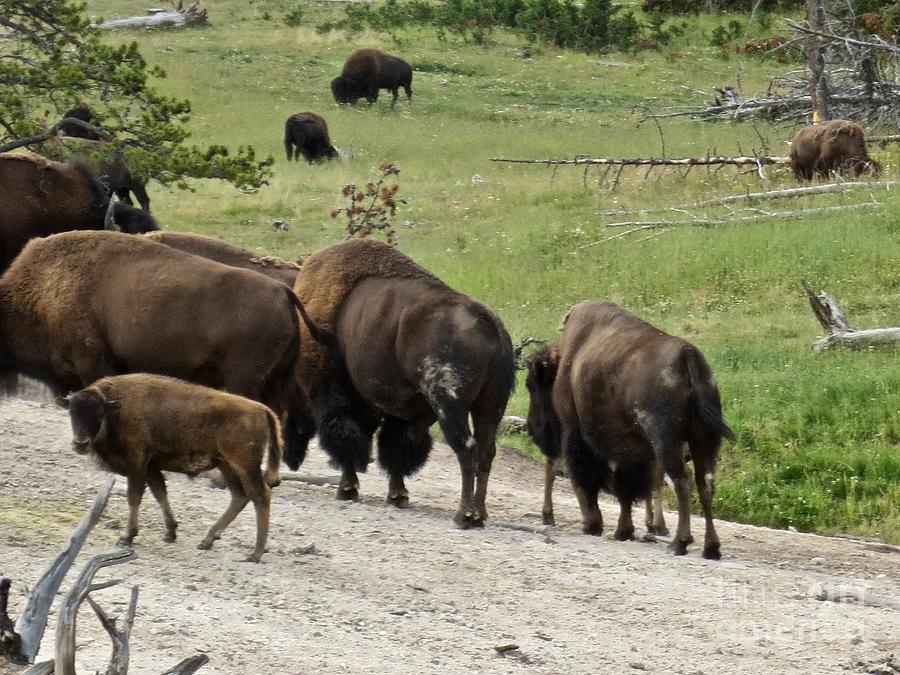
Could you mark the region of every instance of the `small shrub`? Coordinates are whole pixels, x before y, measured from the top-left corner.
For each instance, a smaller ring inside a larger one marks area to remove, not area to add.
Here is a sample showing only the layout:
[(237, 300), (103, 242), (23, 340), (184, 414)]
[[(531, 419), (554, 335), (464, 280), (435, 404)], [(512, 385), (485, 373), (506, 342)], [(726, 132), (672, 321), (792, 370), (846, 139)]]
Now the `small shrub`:
[[(399, 168), (392, 164), (387, 163), (380, 166), (381, 175), (377, 182), (368, 182), (363, 190), (359, 190), (355, 184), (346, 184), (341, 191), (342, 196), (350, 199), (350, 204), (346, 207), (338, 208), (331, 212), (331, 218), (337, 218), (342, 212), (347, 218), (346, 230), (348, 239), (353, 237), (366, 238), (376, 231), (384, 232), (388, 243), (396, 245), (396, 234), (393, 226), (397, 204), (406, 202), (395, 197), (400, 188), (397, 179), (391, 187), (384, 184), (387, 177), (399, 175)], [(368, 200), (368, 206), (363, 204)]]
[(303, 10), (301, 6), (297, 5), (292, 5), (290, 10), (285, 14), (284, 21), (287, 26), (294, 27), (300, 26), (302, 24), (303, 16)]

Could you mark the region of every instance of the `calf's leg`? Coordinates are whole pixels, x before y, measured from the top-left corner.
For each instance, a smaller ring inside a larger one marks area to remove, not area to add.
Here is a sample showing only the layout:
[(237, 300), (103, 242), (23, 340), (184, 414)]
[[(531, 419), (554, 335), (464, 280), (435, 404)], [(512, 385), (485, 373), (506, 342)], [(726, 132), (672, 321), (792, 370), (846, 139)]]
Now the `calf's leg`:
[(226, 485), (231, 493), (231, 501), (226, 510), (211, 528), (198, 545), (199, 550), (207, 550), (211, 548), (214, 541), (220, 538), (221, 534), (243, 509), (250, 500), (244, 492), (241, 482), (230, 466), (223, 465), (219, 467)]
[(129, 507), (129, 512), (127, 524), (126, 534), (118, 540), (119, 545), (131, 546), (135, 537), (138, 532), (138, 512), (146, 485), (144, 472), (142, 470), (128, 475), (127, 480), (127, 499)]
[(167, 491), (164, 478), (160, 470), (156, 469), (149, 469), (147, 476), (147, 483), (150, 488), (152, 494), (160, 506), (162, 510), (167, 532), (163, 540), (170, 543), (176, 541), (176, 531), (178, 524), (172, 513), (168, 500)]

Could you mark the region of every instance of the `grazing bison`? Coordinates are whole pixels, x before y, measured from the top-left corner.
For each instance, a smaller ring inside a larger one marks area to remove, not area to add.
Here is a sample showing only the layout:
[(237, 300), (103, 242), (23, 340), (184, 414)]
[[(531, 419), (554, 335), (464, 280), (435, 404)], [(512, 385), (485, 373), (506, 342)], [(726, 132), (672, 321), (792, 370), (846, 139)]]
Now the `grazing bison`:
[(341, 75), (332, 80), (331, 89), (336, 102), (340, 104), (353, 103), (360, 98), (365, 98), (370, 104), (377, 101), (379, 89), (388, 89), (393, 93), (392, 107), (397, 103), (399, 87), (404, 87), (408, 101), (411, 101), (412, 68), (407, 62), (400, 58), (373, 48), (365, 48), (354, 51), (346, 60)]
[[(436, 420), (458, 459), (462, 475), (461, 501), (454, 519), (458, 527), (482, 526), (486, 517), (485, 500), (488, 480), (495, 449), (495, 434), (515, 382), (513, 350), (510, 339), (500, 320), (483, 305), (452, 289), (395, 248), (377, 241), (356, 239), (317, 252), (305, 260), (294, 288), (317, 323), (332, 329), (339, 353), (329, 369), (324, 350), (303, 348), (302, 370), (309, 384), (321, 445), (342, 470), (338, 499), (355, 499), (358, 495), (357, 471), (365, 471), (369, 461), (372, 435), (378, 430), (378, 462), (389, 475), (388, 502), (401, 508), (410, 500), (403, 480), (424, 465), (433, 443), (428, 429)], [(287, 450), (285, 460), (289, 466), (297, 467), (303, 458)]]
[(332, 159), (338, 157), (338, 152), (331, 143), (326, 121), (320, 115), (310, 112), (301, 112), (290, 116), (285, 122), (284, 143), (288, 161), (294, 159), (298, 161), (301, 154), (308, 163)]
[(146, 234), (145, 238), (176, 249), (230, 266), (252, 270), (266, 275), (292, 288), (300, 268), (299, 264), (288, 261), (272, 256), (263, 256), (214, 238), (190, 233), (157, 231)]
[(868, 171), (876, 176), (880, 174), (881, 166), (869, 157), (867, 150), (864, 130), (858, 124), (844, 120), (835, 120), (806, 127), (797, 132), (791, 142), (790, 159), (795, 178), (799, 181), (811, 181), (814, 175), (828, 177), (834, 172), (849, 171), (858, 176)]
[[(164, 541), (175, 542), (177, 523), (169, 506), (163, 471), (174, 471), (192, 476), (216, 467), (220, 470), (231, 493), (231, 504), (197, 547), (207, 550), (250, 500), (254, 503), (257, 520), (256, 545), (250, 561), (259, 562), (265, 550), (269, 521), (271, 486), (277, 485), (282, 443), (280, 424), (273, 411), (261, 404), (242, 397), (170, 378), (144, 374), (133, 374), (104, 378), (62, 400), (69, 411), (73, 434), (73, 449), (80, 454), (92, 453), (105, 469), (127, 477), (129, 513), (126, 535), (119, 542), (130, 546), (138, 532), (138, 510), (147, 484), (162, 510), (167, 532)], [(260, 465), (265, 456), (267, 460), (265, 480)]]
[[(103, 188), (84, 165), (55, 162), (34, 154), (24, 153), (0, 153), (0, 273), (4, 270), (30, 239), (70, 230), (103, 229), (110, 202)], [(120, 203), (112, 203), (113, 219), (123, 231), (133, 234), (159, 229), (156, 222), (145, 212)]]
[[(621, 512), (615, 538), (622, 540), (633, 537), (631, 511), (634, 500), (649, 498), (654, 488), (661, 486), (661, 471), (665, 471), (674, 483), (679, 513), (677, 531), (669, 549), (677, 555), (684, 554), (693, 539), (690, 532), (691, 485), (685, 462), (684, 443), (689, 448), (706, 523), (703, 557), (719, 559), (720, 543), (712, 521), (713, 472), (722, 438), (735, 439), (732, 431), (723, 420), (717, 384), (708, 365), (698, 349), (682, 339), (668, 335), (612, 302), (594, 301), (574, 305), (563, 321), (560, 345), (537, 351), (530, 360), (526, 383), (531, 397), (528, 418), (528, 432), (550, 461), (564, 453), (583, 518), (584, 533), (601, 535), (604, 523), (596, 500), (600, 489), (611, 491), (620, 502)], [(552, 523), (552, 471), (546, 472), (544, 520)]]
[(314, 427), (307, 399), (299, 384), (298, 366), (300, 333), (298, 311), (313, 339), (325, 339), (290, 288), (255, 272), (230, 267), (143, 239), (110, 232), (69, 232), (31, 241), (0, 280), (0, 376), (6, 376), (7, 389), (14, 391), (14, 375), (23, 374), (43, 382), (58, 396), (83, 388), (103, 376), (139, 372), (173, 376), (258, 400), (287, 418), (286, 443), (305, 446)]

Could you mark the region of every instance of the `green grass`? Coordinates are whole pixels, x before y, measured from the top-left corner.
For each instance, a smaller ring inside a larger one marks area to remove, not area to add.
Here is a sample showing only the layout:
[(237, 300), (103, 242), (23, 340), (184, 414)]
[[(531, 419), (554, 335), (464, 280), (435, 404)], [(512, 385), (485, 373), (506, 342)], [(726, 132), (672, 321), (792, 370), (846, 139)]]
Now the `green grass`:
[[(312, 26), (338, 10), (327, 4), (304, 3), (304, 25), (289, 29), (281, 20), (294, 2), (221, 0), (209, 6), (211, 28), (117, 34), (110, 39), (137, 39), (146, 58), (169, 72), (159, 88), (192, 101), (194, 143), (251, 144), (276, 158), (272, 185), (247, 196), (218, 181), (196, 182), (194, 193), (150, 187), (155, 213), (166, 228), (218, 235), (237, 244), (292, 258), (342, 239), (342, 226), (328, 214), (343, 204), (339, 187), (368, 180), (383, 160), (401, 168), (400, 247), (455, 286), (497, 310), (515, 339), (527, 335), (553, 339), (561, 316), (575, 301), (608, 297), (702, 348), (718, 377), (727, 418), (739, 436), (736, 445), (723, 448), (717, 498), (717, 515), (747, 522), (825, 532), (845, 531), (900, 540), (900, 351), (809, 353), (819, 330), (798, 284), (801, 277), (833, 293), (856, 326), (900, 325), (900, 196), (880, 192), (884, 208), (715, 228), (685, 228), (639, 242), (640, 235), (582, 248), (611, 234), (598, 210), (671, 205), (706, 197), (791, 185), (786, 169), (768, 169), (765, 184), (754, 174), (694, 170), (686, 177), (626, 171), (617, 190), (598, 184), (599, 171), (490, 163), (489, 157), (658, 156), (663, 153), (657, 125), (632, 113), (633, 107), (697, 106), (713, 97), (696, 92), (740, 81), (748, 94), (764, 89), (768, 76), (788, 68), (772, 60), (742, 58), (708, 45), (711, 28), (729, 17), (691, 17), (686, 34), (660, 52), (590, 56), (537, 45), (527, 61), (516, 54), (522, 40), (498, 31), (486, 47), (438, 41), (428, 29), (400, 31), (398, 43), (379, 35), (317, 34)], [(406, 57), (415, 67), (413, 104), (390, 109), (384, 97), (372, 108), (336, 107), (327, 86), (353, 47), (379, 44)], [(794, 129), (777, 126), (702, 122), (681, 117), (660, 121), (667, 155), (737, 154), (769, 145), (771, 154), (784, 154)], [(325, 115), (335, 143), (354, 154), (350, 162), (313, 166), (285, 163), (281, 142), (284, 118), (305, 109)], [(107, 17), (141, 13), (146, 5), (136, 0), (91, 1), (88, 8)], [(841, 197), (819, 197), (761, 209), (799, 209), (842, 203)], [(521, 385), (509, 407), (522, 415), (528, 403)], [(881, 151), (888, 176), (897, 174), (897, 154)], [(271, 221), (289, 218), (290, 231), (274, 232)], [(601, 65), (600, 59), (626, 62), (627, 66)]]

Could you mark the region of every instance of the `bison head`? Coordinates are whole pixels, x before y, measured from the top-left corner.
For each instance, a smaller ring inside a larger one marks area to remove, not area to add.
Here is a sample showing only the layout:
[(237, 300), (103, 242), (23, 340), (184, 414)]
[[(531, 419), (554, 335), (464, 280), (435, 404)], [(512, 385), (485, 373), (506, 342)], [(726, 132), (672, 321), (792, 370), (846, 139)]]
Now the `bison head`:
[(553, 387), (557, 373), (559, 361), (559, 353), (557, 347), (544, 347), (533, 354), (526, 364), (527, 369), (526, 384), (530, 397), (527, 425), (529, 435), (545, 455), (552, 458), (558, 457), (560, 453), (560, 424), (553, 405)]
[(331, 90), (336, 102), (339, 104), (353, 103), (355, 101), (352, 97), (352, 87), (350, 81), (342, 76), (338, 76), (331, 81)]
[(73, 435), (73, 448), (77, 454), (86, 454), (102, 430), (107, 412), (118, 404), (106, 399), (101, 391), (94, 387), (88, 387), (65, 398), (60, 399), (60, 404), (69, 411)]

